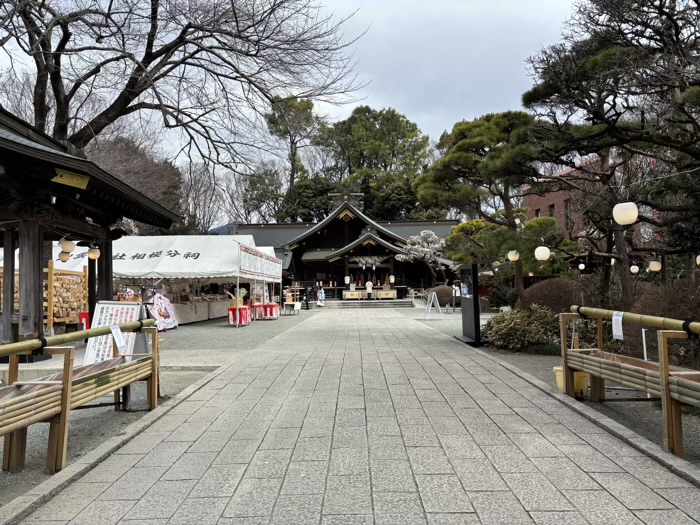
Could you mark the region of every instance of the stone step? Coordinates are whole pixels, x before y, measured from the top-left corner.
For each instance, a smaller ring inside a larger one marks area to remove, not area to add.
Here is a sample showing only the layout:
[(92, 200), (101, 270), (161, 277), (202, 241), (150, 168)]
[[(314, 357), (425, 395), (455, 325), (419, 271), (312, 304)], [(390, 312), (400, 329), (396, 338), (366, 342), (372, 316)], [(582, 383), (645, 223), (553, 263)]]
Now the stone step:
[(336, 309), (351, 309), (355, 308), (360, 309), (383, 308), (414, 308), (414, 303), (409, 298), (404, 300), (384, 300), (336, 301), (326, 301), (325, 308)]

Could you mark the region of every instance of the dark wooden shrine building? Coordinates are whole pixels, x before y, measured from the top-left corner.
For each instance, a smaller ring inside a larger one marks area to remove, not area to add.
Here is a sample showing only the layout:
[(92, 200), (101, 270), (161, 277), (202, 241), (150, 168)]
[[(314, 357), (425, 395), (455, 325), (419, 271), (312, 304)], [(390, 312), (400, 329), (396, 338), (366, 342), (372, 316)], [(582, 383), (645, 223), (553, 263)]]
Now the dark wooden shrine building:
[(418, 234), (424, 230), (431, 230), (439, 237), (444, 239), (459, 221), (420, 221), (376, 222), (363, 212), (360, 194), (346, 193), (332, 196), (329, 214), (323, 221), (316, 223), (248, 224), (236, 226), (232, 233), (254, 236), (256, 245), (274, 246), (278, 257), (284, 261), (283, 268), (286, 283), (297, 282), (308, 284), (321, 282), (331, 298), (342, 298), (341, 290), (346, 289), (345, 276), (349, 276), (352, 283), (364, 283), (370, 279), (375, 285), (384, 285), (393, 276), (392, 287), (400, 291), (409, 287), (419, 288), (432, 286), (432, 275), (423, 262), (402, 262), (396, 259), (396, 255), (405, 253), (404, 247), (409, 237)]
[[(0, 320), (0, 342), (4, 343), (41, 336), (43, 332), (43, 304), (44, 270), (51, 256), (51, 242), (65, 238), (79, 243), (94, 244), (101, 252), (99, 258), (89, 261), (89, 302), (92, 310), (96, 300), (112, 300), (112, 242), (123, 234), (113, 226), (122, 217), (168, 229), (178, 218), (175, 214), (147, 198), (137, 189), (131, 187), (87, 160), (71, 154), (66, 146), (46, 135), (27, 123), (0, 108), (0, 241), (3, 251), (4, 273)], [(15, 305), (15, 279), (8, 277), (16, 274), (14, 251), (19, 247), (19, 293), (18, 310)]]

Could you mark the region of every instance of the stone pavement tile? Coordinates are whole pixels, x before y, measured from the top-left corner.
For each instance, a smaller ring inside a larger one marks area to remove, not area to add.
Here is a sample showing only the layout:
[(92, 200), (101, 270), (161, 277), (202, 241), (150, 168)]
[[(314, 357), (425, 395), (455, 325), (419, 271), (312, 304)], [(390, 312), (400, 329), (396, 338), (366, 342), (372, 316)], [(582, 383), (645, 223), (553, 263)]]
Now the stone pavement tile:
[(203, 407), (199, 409), (187, 419), (187, 422), (197, 422), (205, 424), (211, 424), (221, 415), (222, 411), (221, 407)]
[(117, 481), (109, 487), (109, 490), (103, 492), (98, 498), (100, 500), (134, 500), (142, 498), (169, 468), (167, 467), (146, 467), (144, 468), (133, 468), (128, 471)]
[(582, 433), (578, 435), (596, 449), (608, 457), (614, 460), (621, 457), (646, 457), (643, 453), (628, 445), (619, 439), (609, 434), (593, 433), (595, 434), (584, 434)]
[(481, 449), (469, 435), (444, 435), (439, 437), (440, 441), (447, 455), (451, 459), (478, 458), (484, 458), (485, 456)]
[(307, 409), (301, 409), (299, 410), (280, 411), (271, 424), (271, 428), (301, 428), (307, 413)]
[(335, 476), (331, 475), (328, 478), (323, 507), (323, 515), (335, 514), (346, 515), (356, 514), (365, 515), (372, 513), (372, 501), (370, 489), (370, 481), (368, 476)]
[(466, 435), (468, 432), (458, 417), (454, 416), (450, 417), (433, 417), (429, 414), (427, 415), (434, 430), (437, 435)]
[(400, 436), (401, 434), (397, 419), (394, 417), (367, 417), (367, 429), (368, 435)]
[[(218, 521), (217, 525), (269, 525), (270, 518), (268, 515), (263, 517), (242, 517), (226, 518), (222, 518)], [(123, 525), (129, 525), (127, 522)]]
[(171, 415), (191, 415), (195, 413), (198, 409), (205, 405), (206, 400), (195, 400), (188, 398), (180, 403), (172, 409), (169, 413)]
[(310, 404), (307, 414), (307, 418), (313, 419), (324, 418), (333, 418), (335, 414), (336, 410), (336, 406), (335, 402), (323, 402), (322, 403), (323, 399), (321, 399), (317, 402), (315, 401)]
[(188, 442), (179, 442), (163, 442), (159, 444), (150, 452), (143, 457), (136, 465), (138, 467), (155, 467), (164, 466), (171, 467), (190, 446), (192, 444)]
[(396, 408), (396, 415), (399, 425), (431, 425), (423, 409), (421, 408)]
[(650, 487), (655, 489), (666, 488), (672, 488), (691, 487), (691, 484), (674, 474), (652, 459), (647, 457), (620, 456), (622, 457), (612, 458), (615, 462), (640, 481)]
[(535, 433), (538, 431), (517, 414), (510, 414), (506, 415), (500, 414), (494, 414), (490, 417), (498, 426), (502, 431), (508, 434), (515, 433)]
[(544, 425), (538, 428), (541, 435), (542, 435), (553, 444), (558, 446), (561, 445), (582, 445), (586, 443), (568, 428), (560, 424), (556, 424), (552, 425)]
[(293, 449), (300, 432), (299, 428), (280, 428), (276, 429), (270, 429), (265, 436), (265, 437), (258, 450), (268, 450)]
[(488, 414), (479, 408), (456, 408), (455, 412), (460, 419), (467, 428), (471, 428), (473, 426), (494, 424)]
[(426, 512), (440, 513), (463, 512), (472, 512), (473, 508), (462, 486), (458, 477), (454, 475), (416, 475), (417, 486)]
[(564, 457), (564, 453), (561, 451), (545, 438), (539, 434), (509, 434), (509, 437), (527, 457), (531, 458), (538, 457)]
[(579, 513), (574, 511), (550, 511), (546, 512), (530, 512), (530, 515), (537, 525), (588, 525), (588, 521)]
[(390, 399), (390, 394), (388, 389), (383, 388), (381, 389), (371, 389), (365, 391), (365, 402), (378, 402), (382, 403)]
[(310, 461), (306, 462), (293, 462), (289, 464), (283, 485), (281, 490), (281, 494), (288, 495), (296, 495), (323, 494), (325, 487), (328, 465), (328, 461)]
[(563, 457), (561, 458), (533, 458), (532, 461), (551, 483), (559, 490), (595, 490), (601, 488), (590, 475), (586, 473), (568, 458)]
[(214, 452), (194, 452), (196, 453), (185, 452), (177, 461), (162, 477), (163, 480), (197, 480), (201, 478), (214, 460), (217, 454)]
[(292, 458), (292, 461), (322, 461), (330, 459), (331, 445), (332, 436), (324, 436), (326, 437), (308, 438), (299, 438), (297, 441)]
[(128, 511), (134, 506), (135, 501), (93, 501), (70, 522), (73, 525), (115, 525), (124, 515)]
[(642, 520), (647, 525), (695, 525), (698, 523), (689, 517), (684, 513), (676, 509), (674, 510), (645, 510), (635, 511), (636, 516)]
[(172, 517), (167, 525), (216, 525), (230, 498), (219, 498), (209, 497), (207, 498), (189, 498), (185, 500)]
[(371, 462), (372, 484), (372, 490), (375, 492), (414, 492), (417, 490), (409, 462), (402, 460), (377, 460)]
[(557, 425), (558, 421), (544, 411), (541, 407), (530, 408), (514, 407), (514, 411), (527, 422), (534, 427), (538, 429), (547, 425)]
[(395, 493), (386, 492), (384, 493), (374, 493), (374, 503), (375, 525), (419, 525), (427, 523), (423, 510), (420, 499), (417, 493)]
[(158, 481), (127, 513), (124, 517), (124, 520), (137, 519), (151, 519), (170, 518), (186, 498), (196, 482), (191, 480), (184, 481)]
[(527, 511), (561, 511), (574, 510), (570, 503), (565, 498), (546, 478), (542, 473), (503, 473), (502, 476), (520, 502)]
[(469, 491), (491, 491), (508, 490), (506, 483), (492, 465), (487, 458), (476, 458), (472, 459), (451, 459), (452, 464), (465, 489)]
[[(389, 398), (387, 397), (385, 401), (366, 401), (365, 410), (367, 416), (384, 417), (394, 417), (396, 414), (394, 407)], [(381, 390), (376, 392), (382, 392)]]
[(169, 519), (151, 519), (149, 520), (122, 520), (116, 525), (167, 525)]
[(442, 448), (438, 447), (408, 447), (407, 450), (412, 469), (415, 474), (453, 474), (454, 472), (450, 463)]
[(509, 445), (512, 443), (505, 433), (496, 425), (493, 423), (480, 423), (482, 424), (467, 425), (470, 436), (480, 445)]
[(564, 494), (591, 525), (642, 525), (642, 522), (638, 519), (609, 493), (603, 490), (594, 490), (592, 491), (563, 491)]
[(338, 397), (338, 410), (343, 409), (364, 408), (365, 404), (364, 395), (346, 395), (340, 394)]
[(26, 521), (68, 521), (74, 518), (106, 489), (109, 487), (109, 483), (84, 483), (78, 482), (70, 485), (56, 496), (40, 507), (27, 518)]
[(537, 468), (515, 445), (505, 445), (483, 446), (482, 444), (481, 449), (497, 470), (502, 473), (507, 472), (536, 472)]
[(347, 426), (364, 426), (367, 424), (365, 410), (364, 408), (358, 408), (356, 409), (338, 409), (335, 422), (336, 427)]
[[(455, 413), (451, 406), (446, 401), (442, 400), (442, 396), (440, 394), (440, 400), (436, 401), (430, 401), (421, 398), (417, 390), (417, 395), (421, 401), (422, 407), (424, 411), (432, 416), (441, 417), (454, 417)], [(425, 392), (424, 390), (419, 392)]]
[(444, 396), (449, 405), (453, 407), (466, 408), (477, 408), (477, 404), (469, 395), (465, 393), (459, 394), (448, 394)]
[[(212, 407), (227, 408), (233, 404), (238, 396), (231, 391), (228, 393), (215, 395), (208, 399), (204, 405), (206, 407)], [(192, 396), (188, 399), (192, 400)]]
[(188, 450), (188, 452), (221, 452), (231, 438), (231, 434), (224, 432), (210, 432), (206, 431), (196, 440)]
[(447, 514), (429, 513), (427, 516), (429, 525), (480, 525), (481, 523), (476, 513), (467, 513)]
[(146, 454), (136, 454), (132, 455), (113, 455), (108, 457), (79, 480), (84, 483), (101, 482), (114, 483), (118, 479), (136, 464)]
[(146, 433), (151, 433), (172, 432), (185, 422), (189, 416), (186, 414), (175, 415), (171, 414), (166, 414), (145, 430)]
[(244, 478), (284, 478), (292, 454), (292, 450), (288, 449), (280, 450), (268, 450), (256, 452), (245, 473)]
[(388, 459), (407, 459), (407, 456), (403, 440), (400, 436), (370, 436), (369, 441), (369, 446), (370, 456), (373, 460)]
[(440, 447), (440, 441), (430, 425), (401, 425), (400, 428), (405, 444), (408, 447), (414, 446), (429, 447)]
[(628, 473), (595, 473), (591, 476), (629, 509), (636, 510), (648, 510), (669, 509), (674, 506)]
[(115, 455), (121, 455), (146, 454), (152, 450), (170, 434), (170, 432), (158, 432), (154, 433), (150, 432), (144, 432), (137, 435), (126, 444), (114, 452)]
[(246, 517), (267, 516), (271, 515), (280, 488), (282, 483), (282, 479), (243, 479), (239, 485), (234, 495), (225, 509), (223, 515), (225, 517)]
[(514, 414), (513, 410), (506, 404), (496, 397), (492, 399), (486, 400), (482, 400), (478, 399), (476, 400), (481, 409), (488, 413), (489, 415), (504, 414), (502, 415)]
[(322, 517), (321, 525), (374, 525), (374, 519), (372, 515), (335, 515), (337, 516), (330, 515)]
[(242, 464), (234, 464), (232, 465), (213, 465), (207, 470), (195, 486), (189, 496), (192, 498), (204, 498), (209, 497), (214, 498), (231, 497), (234, 493), (237, 486), (244, 473), (246, 466)]
[(605, 456), (589, 445), (557, 445), (560, 450), (583, 470), (587, 472), (622, 472), (621, 468)]
[(214, 464), (224, 464), (249, 463), (252, 459), (260, 443), (260, 440), (235, 440), (231, 439), (226, 445), (215, 459)]
[(257, 420), (272, 421), (276, 419), (280, 409), (279, 405), (275, 404), (261, 404), (263, 402), (259, 403), (252, 409), (248, 415), (249, 418)]
[(283, 495), (279, 497), (275, 505), (270, 525), (287, 525), (291, 524), (306, 525), (318, 525), (321, 515), (323, 497), (321, 493), (316, 495), (305, 495), (287, 496)]
[(414, 395), (394, 395), (392, 392), (392, 401), (395, 408), (398, 413), (398, 409), (421, 409), (422, 407), (419, 399)]
[(320, 437), (329, 436), (333, 435), (334, 417), (324, 417), (320, 418), (307, 416), (301, 430), (299, 437)]
[(332, 448), (361, 448), (366, 449), (368, 441), (366, 431), (366, 427), (337, 427), (333, 432), (333, 437)]
[(469, 496), (473, 504), (482, 525), (530, 525), (534, 523), (528, 514), (514, 495), (509, 492), (469, 492)]
[(246, 419), (238, 428), (231, 438), (235, 440), (261, 440), (265, 435), (272, 421)]
[(187, 422), (183, 423), (167, 437), (165, 439), (166, 442), (173, 441), (179, 441), (192, 442), (197, 440), (210, 425), (210, 422), (202, 422), (198, 421), (196, 422)]
[(369, 465), (368, 452), (366, 448), (341, 448), (337, 449), (333, 449), (331, 455), (330, 470), (330, 474), (335, 476), (354, 475), (368, 475), (369, 471)]

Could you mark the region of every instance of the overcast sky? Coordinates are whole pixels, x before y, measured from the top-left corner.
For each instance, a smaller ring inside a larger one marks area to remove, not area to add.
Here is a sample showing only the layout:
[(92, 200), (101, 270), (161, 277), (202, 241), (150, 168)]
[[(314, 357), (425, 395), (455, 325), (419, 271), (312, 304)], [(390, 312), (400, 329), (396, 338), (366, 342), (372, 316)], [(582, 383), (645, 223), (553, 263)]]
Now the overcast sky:
[[(357, 14), (348, 22), (346, 33), (350, 37), (369, 29), (356, 45), (357, 71), (362, 81), (372, 82), (359, 94), (364, 99), (359, 102), (377, 109), (392, 107), (418, 124), (422, 131), (434, 139), (459, 120), (475, 118), (487, 113), (521, 108), (520, 97), (532, 84), (524, 61), (541, 48), (559, 40), (562, 24), (571, 13), (571, 0), (324, 0), (325, 8), (342, 16), (358, 9)], [(352, 111), (352, 106), (325, 110), (331, 118), (344, 118)]]

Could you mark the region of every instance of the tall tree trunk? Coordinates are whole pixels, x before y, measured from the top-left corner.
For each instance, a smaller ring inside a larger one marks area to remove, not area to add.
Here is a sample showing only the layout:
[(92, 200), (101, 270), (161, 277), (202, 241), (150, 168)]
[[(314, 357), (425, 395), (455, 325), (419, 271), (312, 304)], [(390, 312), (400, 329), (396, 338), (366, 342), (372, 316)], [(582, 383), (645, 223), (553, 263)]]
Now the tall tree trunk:
[(615, 248), (618, 258), (619, 270), (622, 298), (622, 309), (625, 311), (631, 311), (634, 301), (631, 275), (629, 269), (629, 261), (627, 251), (627, 243), (624, 234), (624, 229), (618, 227), (614, 230)]
[[(604, 261), (603, 271), (599, 292), (600, 294), (601, 308), (606, 309), (611, 309), (611, 298), (610, 294), (611, 282), (611, 273), (612, 268), (609, 261)], [(606, 236), (605, 253), (611, 253), (613, 248), (613, 235), (612, 231), (607, 231)]]
[(294, 185), (296, 180), (297, 174), (297, 156), (298, 150), (297, 145), (294, 141), (290, 141), (290, 159), (291, 167), (290, 165), (289, 188), (289, 194), (292, 195), (294, 191)]
[(520, 259), (514, 263), (514, 275), (515, 287), (520, 304), (523, 309), (528, 307), (525, 296), (525, 289), (523, 279), (522, 262)]

